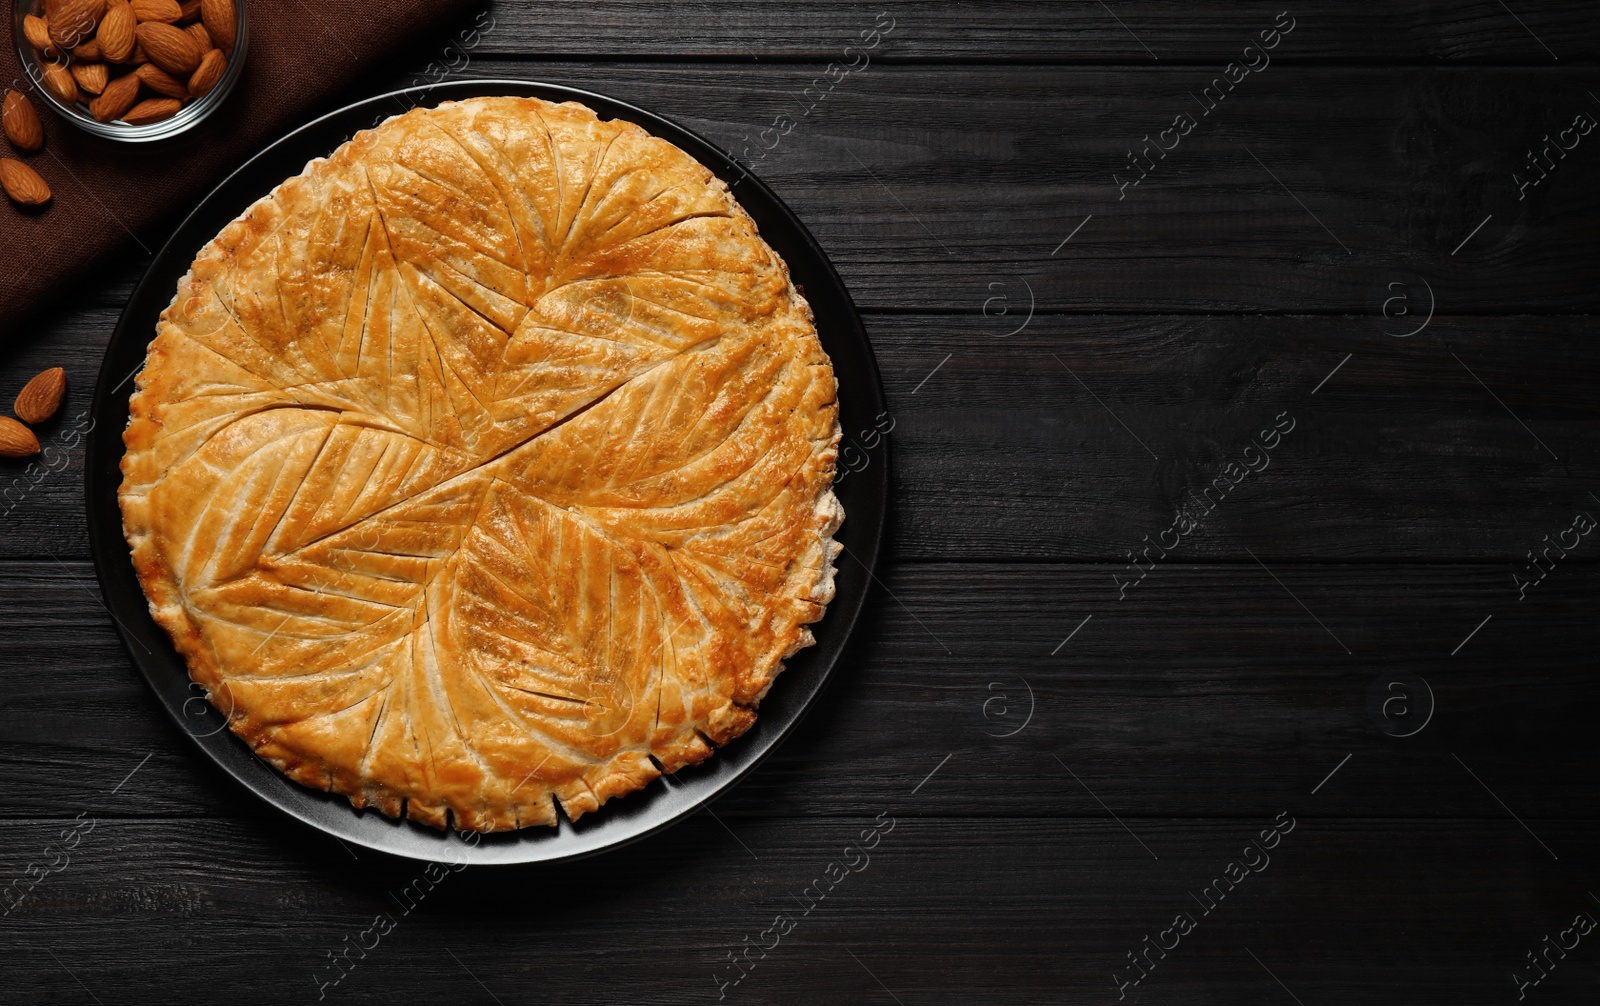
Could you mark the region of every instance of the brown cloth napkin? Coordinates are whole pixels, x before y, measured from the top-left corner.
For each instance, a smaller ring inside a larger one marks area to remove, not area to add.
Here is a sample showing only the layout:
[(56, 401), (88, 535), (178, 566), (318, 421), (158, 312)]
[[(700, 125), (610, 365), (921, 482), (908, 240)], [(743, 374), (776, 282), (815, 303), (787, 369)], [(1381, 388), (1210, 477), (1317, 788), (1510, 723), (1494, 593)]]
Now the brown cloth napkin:
[[(223, 177), (262, 148), (320, 112), (368, 96), (377, 86), (363, 83), (418, 42), (449, 26), (482, 0), (243, 0), (250, 25), (243, 75), (229, 96), (205, 121), (177, 137), (151, 144), (126, 144), (94, 137), (58, 117), (32, 88), (24, 86), (43, 120), (47, 139), (42, 151), (22, 157), (0, 139), (0, 155), (21, 157), (49, 183), (54, 199), (44, 211), (23, 211), (0, 195), (0, 338), (10, 337), (30, 312), (60, 298), (96, 288), (96, 266), (117, 251), (145, 260), (165, 242), (170, 227)], [(0, 80), (26, 83), (10, 38), (0, 48)]]

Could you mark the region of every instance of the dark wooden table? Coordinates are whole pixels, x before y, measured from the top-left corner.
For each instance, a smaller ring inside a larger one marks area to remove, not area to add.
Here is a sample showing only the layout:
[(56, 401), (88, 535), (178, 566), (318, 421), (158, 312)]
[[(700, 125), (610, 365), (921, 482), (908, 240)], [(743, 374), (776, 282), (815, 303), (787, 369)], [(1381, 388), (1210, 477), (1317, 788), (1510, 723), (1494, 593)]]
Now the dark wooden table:
[[(1593, 1003), (1600, 941), (1577, 916), (1600, 919), (1596, 659), (1600, 542), (1582, 532), (1600, 512), (1600, 357), (1593, 316), (1600, 307), (1600, 81), (1600, 19), (1591, 5), (1447, 1), (1366, 5), (1310, 0), (1289, 8), (1185, 3), (942, 4), (886, 1), (875, 7), (793, 3), (502, 3), (466, 55), (439, 43), (373, 92), (424, 72), (542, 79), (602, 91), (667, 115), (748, 158), (829, 250), (867, 319), (893, 411), (893, 512), (886, 564), (853, 649), (805, 724), (744, 784), (664, 834), (599, 858), (549, 868), (465, 869), (427, 889), (419, 865), (344, 847), (265, 808), (210, 765), (158, 707), (118, 643), (88, 562), (80, 460), (69, 433), (141, 263), (136, 250), (100, 283), (4, 341), (0, 398), (47, 365), (68, 367), (70, 405), (45, 438), (65, 460), (35, 484), (8, 462), (0, 480), (0, 883), (51, 870), (0, 922), (0, 1000), (10, 1003), (542, 1002), (1181, 1003)], [(875, 848), (846, 848), (878, 821)]]

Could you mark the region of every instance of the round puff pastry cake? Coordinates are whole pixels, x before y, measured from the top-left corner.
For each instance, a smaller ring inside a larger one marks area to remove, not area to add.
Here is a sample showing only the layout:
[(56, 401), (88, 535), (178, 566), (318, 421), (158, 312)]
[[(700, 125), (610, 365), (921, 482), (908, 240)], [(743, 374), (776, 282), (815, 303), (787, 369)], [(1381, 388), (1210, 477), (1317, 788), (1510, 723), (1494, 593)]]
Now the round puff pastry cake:
[(357, 136), (253, 205), (201, 251), (161, 319), (131, 401), (120, 497), (126, 536), (152, 612), (233, 730), (292, 780), (434, 826), (488, 831), (557, 823), (556, 800), (571, 819), (704, 757), (753, 725), (756, 706), (833, 596), (834, 534), (844, 515), (831, 490), (839, 435), (835, 375), (787, 269), (719, 179), (681, 150), (627, 122), (601, 121), (587, 107), (522, 98), (482, 98), (409, 111)]

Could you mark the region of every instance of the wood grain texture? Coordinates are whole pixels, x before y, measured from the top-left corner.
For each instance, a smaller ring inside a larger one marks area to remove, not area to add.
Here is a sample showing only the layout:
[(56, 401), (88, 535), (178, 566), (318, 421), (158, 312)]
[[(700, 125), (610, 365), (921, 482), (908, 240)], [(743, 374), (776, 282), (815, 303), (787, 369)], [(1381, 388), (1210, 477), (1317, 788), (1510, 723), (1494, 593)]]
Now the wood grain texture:
[[(1377, 312), (1398, 270), (1425, 275), (1443, 312), (1593, 312), (1598, 289), (1582, 223), (1600, 209), (1600, 191), (1588, 182), (1600, 144), (1578, 146), (1535, 187), (1519, 190), (1529, 146), (1583, 112), (1600, 118), (1600, 103), (1562, 69), (1465, 70), (1270, 66), (1244, 81), (1206, 118), (1195, 97), (1215, 77), (1201, 68), (1117, 68), (872, 66), (843, 80), (807, 115), (803, 94), (822, 67), (570, 63), (555, 67), (485, 58), (470, 64), (470, 76), (532, 76), (610, 94), (672, 117), (746, 160), (796, 211), (829, 252), (860, 305), (877, 308), (977, 311), (991, 281), (1028, 275), (1041, 309), (1104, 312)], [(1128, 159), (1182, 114), (1203, 119), (1134, 189)], [(760, 134), (784, 113), (797, 118), (788, 135)]]
[[(97, 821), (67, 862), (0, 921), (5, 1002), (317, 1002), (330, 958), (386, 912), (396, 927), (319, 1001), (893, 1003), (1508, 1003), (1533, 951), (1584, 910), (1596, 917), (1595, 653), (1600, 550), (1588, 537), (1518, 600), (1528, 553), (1600, 505), (1595, 393), (1597, 140), (1589, 135), (1525, 188), (1529, 150), (1585, 112), (1599, 120), (1600, 18), (1575, 6), (1447, 0), (1372, 8), (1326, 2), (1291, 9), (1296, 29), (1209, 113), (1196, 96), (1279, 10), (1192, 2), (1030, 4), (529, 3), (491, 5), (493, 28), (441, 40), (432, 61), (371, 89), (459, 75), (543, 79), (604, 92), (668, 116), (747, 158), (818, 237), (864, 311), (895, 421), (889, 555), (854, 642), (806, 721), (743, 783), (664, 834), (589, 861), (452, 874), (408, 912), (421, 866), (339, 844), (264, 807), (203, 759), (142, 683), (97, 597), (82, 514), (81, 447), (35, 485), (18, 462), (0, 461), (0, 890), (50, 859), (76, 814)], [(0, 347), (0, 402), (45, 366), (67, 367), (68, 403), (40, 439), (62, 441), (144, 260), (137, 250)], [(1296, 428), (1135, 585), (1127, 562), (1283, 411)], [(1207, 915), (1195, 898), (1280, 811), (1297, 819), (1270, 862)], [(1585, 939), (1525, 999), (1563, 1005), (1592, 1000), (1600, 953)], [(809, 915), (799, 899), (880, 814), (896, 827)], [(803, 95), (883, 11), (896, 27), (820, 101)], [(1200, 923), (1137, 987), (1129, 959), (1182, 911)], [(1127, 157), (1182, 112), (1198, 124), (1133, 187)], [(738, 985), (728, 956), (782, 913), (799, 923)], [(787, 110), (797, 124), (762, 158), (761, 131)]]
[[(484, 57), (471, 61), (465, 75), (542, 79), (606, 93), (675, 119), (740, 157), (794, 209), (835, 262), (858, 304), (868, 309), (979, 312), (993, 282), (1027, 277), (1040, 310), (1094, 313), (1379, 313), (1395, 279), (1427, 280), (1441, 314), (1595, 313), (1600, 303), (1587, 223), (1600, 213), (1600, 134), (1581, 139), (1545, 173), (1547, 181), (1519, 190), (1530, 148), (1568, 128), (1580, 111), (1600, 119), (1600, 91), (1563, 68), (1404, 68), (1271, 65), (1244, 80), (1207, 116), (1195, 97), (1216, 78), (1205, 67), (871, 66), (838, 82), (820, 102), (803, 96), (823, 65), (559, 63)], [(1202, 120), (1135, 187), (1128, 161), (1182, 114)], [(789, 134), (761, 133), (783, 114), (795, 117)]]
[[(422, 867), (362, 854), (355, 860), (333, 842), (275, 819), (150, 821), (102, 815), (66, 864), (0, 925), (10, 946), (0, 977), (42, 1001), (156, 1003), (173, 1001), (316, 1002), (319, 984), (338, 973), (327, 957), (386, 915), (392, 927), (326, 992), (326, 1002), (391, 1003), (399, 991), (435, 990), (460, 1003), (546, 1003), (717, 1003), (718, 985), (739, 975), (727, 958), (787, 914), (793, 926), (720, 1001), (765, 1002), (1116, 1002), (1113, 974), (1137, 977), (1126, 958), (1185, 911), (1197, 925), (1134, 992), (1201, 1003), (1290, 1002), (1262, 964), (1305, 1001), (1503, 1003), (1522, 955), (1590, 907), (1580, 869), (1556, 869), (1516, 826), (1488, 819), (1397, 823), (1320, 818), (1311, 799), (1285, 793), (1269, 814), (1230, 820), (1141, 819), (1131, 834), (1109, 819), (1074, 822), (1006, 818), (953, 822), (912, 816), (906, 796), (857, 818), (729, 822), (738, 840), (704, 812), (657, 839), (593, 860), (544, 868), (468, 868), (425, 890)], [(1281, 810), (1286, 828), (1264, 867), (1219, 901), (1203, 892)], [(874, 850), (807, 914), (802, 899), (864, 829), (894, 821)], [(66, 819), (0, 824), (0, 842), (11, 856), (27, 857), (56, 840)], [(1552, 1002), (1574, 1003), (1593, 982), (1594, 965), (1575, 951), (1540, 989)], [(1531, 818), (1527, 822), (1577, 858), (1600, 853), (1593, 827)]]
[[(870, 625), (807, 720), (762, 768), (716, 804), (724, 818), (869, 813), (952, 756), (938, 774), (960, 784), (928, 789), (918, 812), (964, 817), (994, 814), (1093, 817), (1104, 813), (1056, 759), (1060, 758), (1123, 816), (1230, 816), (1268, 811), (1261, 795), (1308, 791), (1348, 753), (1339, 784), (1325, 789), (1319, 813), (1366, 817), (1496, 816), (1501, 809), (1455, 758), (1460, 757), (1524, 817), (1595, 819), (1600, 809), (1589, 796), (1589, 724), (1600, 712), (1589, 659), (1600, 632), (1585, 616), (1600, 598), (1600, 567), (1560, 566), (1520, 602), (1509, 565), (1299, 564), (1189, 564), (1159, 562), (1135, 588), (1119, 590), (1113, 565), (920, 564), (889, 569), (865, 616)], [(0, 604), (12, 620), (0, 645), (0, 680), (8, 714), (0, 723), (0, 768), (8, 795), (0, 816), (32, 817), (83, 801), (111, 812), (185, 816), (241, 813), (254, 799), (206, 762), (157, 704), (127, 660), (95, 595), (89, 563), (5, 562)], [(1436, 715), (1414, 738), (1393, 739), (1368, 705), (1369, 692), (1404, 674), (1421, 675), (1433, 692)], [(151, 752), (138, 776), (145, 784), (104, 802), (101, 795)], [(1410, 781), (1402, 789), (1387, 783), (1397, 772)]]
[[(1438, 317), (1414, 338), (1390, 337), (1413, 326), (1381, 317), (1117, 317), (1037, 316), (1013, 336), (1027, 294), (1017, 278), (995, 288), (1014, 308), (1007, 317), (874, 317), (871, 328), (894, 414), (894, 476), (901, 491), (893, 553), (902, 557), (1126, 560), (1171, 527), (1178, 511), (1207, 502), (1207, 517), (1176, 551), (1183, 558), (1297, 560), (1328, 558), (1369, 560), (1494, 558), (1519, 564), (1582, 510), (1600, 514), (1600, 427), (1593, 381), (1600, 361), (1586, 337), (1592, 319)], [(1280, 417), (1294, 424), (1264, 463), (1250, 440)], [(1214, 481), (1233, 465), (1264, 465), (1218, 499)]]
[[(893, 60), (1108, 63), (1131, 64), (1231, 60), (1286, 8), (1261, 5), (1199, 5), (1173, 0), (1135, 5), (942, 2), (888, 0), (860, 7), (761, 0), (732, 5), (718, 3), (616, 2), (593, 6), (539, 0), (491, 6), (494, 24), (477, 47), (485, 54), (551, 57), (795, 59), (834, 58), (864, 30), (878, 23), (895, 25), (881, 58)], [(1508, 9), (1496, 2), (1396, 3), (1373, 8), (1326, 1), (1288, 5), (1301, 44), (1290, 59), (1369, 63), (1416, 62), (1549, 64), (1594, 61), (1600, 43), (1592, 18), (1552, 5)]]
[[(1263, 471), (1238, 483), (1181, 548), (1182, 558), (1245, 560), (1247, 548), (1268, 560), (1520, 560), (1584, 508), (1600, 515), (1600, 405), (1592, 391), (1600, 358), (1587, 317), (1437, 317), (1414, 338), (1393, 338), (1410, 323), (1380, 314), (1342, 317), (1027, 316), (1024, 280), (1013, 275), (991, 290), (991, 314), (872, 315), (866, 320), (889, 394), (897, 501), (889, 545), (897, 560), (1121, 560), (1169, 527), (1177, 511), (1241, 458), (1258, 429), (1286, 410), (1296, 424)], [(73, 417), (86, 407), (114, 310), (92, 307), (56, 319), (38, 343), (16, 350), (0, 398), (45, 366), (63, 365), (69, 373), (69, 395), (60, 417), (41, 429), (41, 441), (66, 452), (58, 470), (29, 472), (26, 462), (0, 460), (0, 509), (14, 533), (0, 536), (0, 557), (84, 556), (82, 448), (70, 449)], [(1410, 295), (1422, 301), (1426, 291), (1410, 278)]]

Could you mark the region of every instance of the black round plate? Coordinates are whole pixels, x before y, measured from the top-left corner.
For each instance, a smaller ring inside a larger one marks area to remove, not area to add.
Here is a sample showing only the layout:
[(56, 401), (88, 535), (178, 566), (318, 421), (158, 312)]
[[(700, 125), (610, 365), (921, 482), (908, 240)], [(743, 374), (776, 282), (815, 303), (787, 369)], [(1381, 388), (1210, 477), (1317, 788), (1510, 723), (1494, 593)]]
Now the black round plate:
[[(125, 309), (108, 346), (94, 395), (86, 478), (90, 541), (103, 594), (132, 659), (178, 724), (222, 769), (268, 803), (339, 839), (405, 857), (468, 863), (522, 863), (580, 857), (638, 839), (686, 815), (745, 775), (795, 726), (837, 663), (863, 606), (878, 557), (885, 517), (888, 479), (888, 443), (874, 433), (887, 410), (875, 360), (850, 295), (815, 239), (774, 193), (711, 143), (666, 119), (602, 95), (550, 84), (508, 80), (475, 80), (440, 84), (373, 97), (318, 119), (276, 142), (242, 166), (199, 204), (156, 257)], [(756, 726), (701, 765), (614, 801), (575, 823), (482, 836), (473, 844), (420, 825), (353, 808), (346, 798), (301, 787), (258, 759), (203, 696), (164, 631), (154, 622), (132, 566), (117, 499), (132, 381), (179, 280), (203, 245), (254, 201), (317, 157), (327, 155), (356, 132), (415, 105), (493, 95), (533, 96), (552, 101), (580, 101), (603, 117), (628, 120), (682, 148), (726, 181), (768, 242), (785, 260), (816, 314), (816, 325), (839, 380), (840, 417), (856, 470), (835, 487), (848, 516), (836, 538), (846, 547), (839, 560), (836, 598), (813, 630), (818, 643), (796, 655), (762, 703)]]

